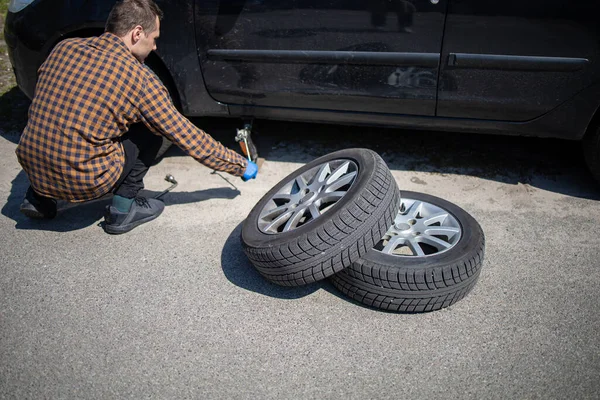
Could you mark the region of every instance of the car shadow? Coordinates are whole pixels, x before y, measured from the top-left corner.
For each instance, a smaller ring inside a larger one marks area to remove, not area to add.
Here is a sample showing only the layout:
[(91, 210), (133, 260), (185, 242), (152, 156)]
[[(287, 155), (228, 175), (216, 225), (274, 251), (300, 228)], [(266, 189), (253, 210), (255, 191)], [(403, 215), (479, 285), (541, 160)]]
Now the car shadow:
[(242, 221), (230, 234), (223, 246), (221, 254), (221, 265), (224, 273), (227, 279), (238, 287), (267, 296), (282, 299), (296, 299), (304, 297), (328, 285), (328, 283), (320, 282), (299, 287), (285, 287), (274, 284), (265, 279), (252, 265), (244, 253), (241, 242), (241, 237)]
[[(270, 161), (306, 163), (315, 158), (340, 149), (358, 147), (369, 148), (380, 154), (391, 170), (425, 172), (434, 174), (470, 176), (512, 185), (526, 185), (543, 190), (585, 199), (600, 200), (600, 185), (590, 173), (584, 161), (580, 142), (554, 139), (431, 131), (422, 131), (369, 127), (313, 124), (261, 120), (255, 121), (253, 137), (260, 156)], [(233, 139), (232, 127), (206, 131), (222, 139), (225, 145), (237, 146)], [(421, 184), (426, 192), (427, 182), (416, 176), (409, 179), (412, 183)]]
[[(29, 185), (26, 174), (21, 170), (13, 180), (11, 190), (6, 203), (2, 206), (1, 214), (15, 221), (15, 228), (23, 230), (39, 230), (61, 232), (65, 232), (79, 230), (95, 224), (102, 225), (103, 213), (106, 205), (110, 204), (112, 198), (110, 194), (98, 199), (82, 203), (71, 203), (60, 200), (57, 205), (58, 211), (57, 217), (51, 220), (37, 220), (28, 218), (18, 210)], [(232, 199), (241, 194), (239, 191), (228, 187), (223, 187), (189, 192), (170, 192), (161, 197), (167, 207), (173, 205), (194, 203), (216, 198)], [(160, 191), (142, 190), (141, 195), (148, 197), (153, 197), (161, 193)]]
[[(317, 124), (283, 121), (256, 120), (254, 124), (253, 137), (261, 157), (273, 161), (304, 163), (330, 152), (346, 148), (359, 147), (369, 148), (379, 153), (392, 170), (422, 172), (445, 175), (471, 176), (511, 185), (524, 185), (569, 196), (600, 201), (600, 184), (593, 177), (585, 164), (580, 142), (554, 139), (433, 131), (424, 131), (390, 128)], [(7, 118), (0, 118), (0, 135), (13, 143), (18, 143), (20, 133), (25, 125), (29, 101), (17, 87), (0, 96), (0, 115)], [(239, 145), (234, 140), (236, 129), (242, 126), (240, 119), (210, 118), (191, 118), (192, 122), (228, 147), (239, 150)], [(163, 157), (181, 156), (184, 152), (173, 146)], [(417, 176), (410, 178), (411, 182), (422, 185), (425, 192), (427, 182)], [(197, 194), (201, 201), (205, 199), (202, 194)]]

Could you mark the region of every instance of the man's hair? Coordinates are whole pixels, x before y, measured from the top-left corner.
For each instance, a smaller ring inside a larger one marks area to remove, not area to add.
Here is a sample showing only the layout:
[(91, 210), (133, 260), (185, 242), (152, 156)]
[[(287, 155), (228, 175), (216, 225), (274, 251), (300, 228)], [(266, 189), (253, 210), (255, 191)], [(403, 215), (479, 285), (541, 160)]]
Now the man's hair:
[(162, 20), (163, 13), (153, 0), (119, 0), (112, 9), (106, 22), (105, 31), (116, 35), (122, 37), (138, 25), (140, 25), (147, 34), (156, 30), (156, 17)]

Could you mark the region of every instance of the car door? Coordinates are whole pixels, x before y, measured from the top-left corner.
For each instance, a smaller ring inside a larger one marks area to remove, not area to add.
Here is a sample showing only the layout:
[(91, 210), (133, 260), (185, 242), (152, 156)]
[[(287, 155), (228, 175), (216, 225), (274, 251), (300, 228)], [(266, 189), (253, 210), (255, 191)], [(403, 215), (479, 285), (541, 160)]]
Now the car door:
[(447, 0), (377, 0), (368, 2), (355, 0), (225, 0), (201, 1), (195, 2), (195, 18), (200, 61), (208, 92), (215, 100), (228, 104), (419, 115), (434, 115), (435, 110), (438, 72), (446, 5)]
[(600, 13), (600, 2), (580, 0), (508, 0), (492, 2), (477, 0), (450, 0), (444, 42), (437, 116), (516, 121), (528, 121), (545, 114), (600, 78), (598, 65), (600, 29), (596, 19)]

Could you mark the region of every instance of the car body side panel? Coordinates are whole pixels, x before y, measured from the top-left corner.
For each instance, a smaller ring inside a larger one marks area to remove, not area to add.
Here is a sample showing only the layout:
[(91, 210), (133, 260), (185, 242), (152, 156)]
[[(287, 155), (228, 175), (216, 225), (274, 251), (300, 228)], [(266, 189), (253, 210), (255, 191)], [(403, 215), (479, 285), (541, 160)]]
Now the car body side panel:
[[(592, 119), (597, 112), (600, 96), (597, 65), (598, 27), (590, 22), (597, 14), (574, 17), (573, 13), (582, 11), (575, 6), (564, 18), (579, 21), (568, 26), (585, 27), (582, 40), (573, 42), (570, 34), (560, 40), (550, 34), (561, 46), (549, 45), (534, 52), (511, 52), (494, 44), (498, 51), (515, 55), (517, 59), (505, 58), (495, 59), (484, 51), (488, 40), (470, 37), (462, 43), (463, 47), (451, 46), (453, 39), (446, 41), (440, 93), (442, 117), (436, 118), (418, 113), (418, 103), (414, 102), (417, 112), (413, 115), (402, 114), (411, 107), (378, 108), (378, 113), (345, 109), (343, 102), (333, 109), (342, 95), (332, 93), (322, 101), (325, 108), (314, 107), (320, 100), (322, 92), (302, 93), (303, 102), (286, 92), (288, 104), (276, 101), (267, 106), (259, 106), (255, 98), (262, 96), (259, 90), (255, 94), (231, 92), (238, 100), (229, 107), (216, 101), (206, 91), (199, 61), (216, 63), (221, 62), (224, 68), (231, 68), (231, 55), (217, 52), (236, 50), (225, 46), (212, 47), (217, 53), (214, 60), (205, 61), (209, 42), (200, 34), (193, 34), (207, 27), (193, 25), (200, 18), (214, 18), (217, 14), (203, 14), (207, 7), (218, 9), (218, 0), (206, 0), (200, 12), (192, 8), (194, 0), (158, 0), (165, 13), (158, 52), (180, 95), (184, 113), (189, 116), (224, 115), (318, 122), (379, 125), (423, 129), (431, 129), (581, 139)], [(18, 14), (8, 13), (5, 28), (5, 36), (19, 85), (28, 96), (33, 96), (37, 69), (55, 44), (64, 37), (101, 32), (108, 13), (114, 2), (72, 0), (66, 1), (38, 0)], [(348, 57), (370, 57), (369, 61), (383, 67), (398, 60), (408, 64), (431, 63), (431, 54), (419, 52), (421, 48), (416, 44), (406, 52), (360, 52), (317, 50), (317, 54), (306, 53), (328, 67), (347, 62)], [(293, 49), (290, 53), (280, 52), (286, 62), (292, 60), (291, 66), (302, 65), (304, 55)], [(258, 82), (267, 86), (266, 97), (270, 96), (277, 81), (274, 76), (260, 76)], [(493, 77), (498, 73), (511, 73), (520, 92), (501, 74), (502, 80), (496, 82)], [(540, 92), (530, 86), (539, 70), (543, 79), (538, 83), (545, 89)], [(514, 98), (504, 101), (497, 93), (502, 88), (509, 88)], [(486, 94), (481, 85), (492, 87), (496, 97), (481, 98), (480, 94)], [(208, 85), (221, 85), (223, 77), (217, 74), (217, 80), (207, 80)], [(263, 57), (260, 53), (254, 55), (247, 47), (243, 57)], [(393, 36), (391, 24), (395, 24), (395, 16), (389, 15), (388, 27)], [(486, 26), (485, 21), (473, 17), (472, 24)], [(576, 79), (566, 78), (570, 85), (564, 86), (566, 76), (584, 73)], [(523, 122), (506, 121), (516, 115), (519, 119), (529, 118)], [(466, 0), (452, 0), (457, 4), (474, 4)], [(559, 54), (551, 53), (554, 48), (565, 49)], [(368, 102), (376, 98), (360, 97), (362, 102)], [(266, 24), (261, 31), (273, 34)], [(377, 100), (382, 104), (390, 100), (384, 97)], [(590, 8), (598, 7), (597, 2), (589, 2)], [(481, 10), (471, 10), (471, 14), (482, 14)], [(549, 72), (558, 76), (553, 82)], [(262, 0), (252, 0), (252, 4), (260, 4)], [(536, 7), (544, 6), (536, 0)], [(298, 31), (288, 30), (293, 36)], [(591, 44), (589, 37), (597, 39)]]
[[(441, 82), (436, 115), (444, 117), (456, 117), (492, 120), (525, 121), (539, 117), (560, 105), (599, 79), (600, 39), (597, 17), (600, 13), (600, 2), (583, 0), (509, 0), (498, 2), (489, 2), (477, 0), (451, 0), (447, 18), (441, 66)], [(448, 80), (454, 85), (444, 85)]]
[(419, 115), (434, 115), (439, 59), (447, 0), (442, 0), (434, 5), (430, 1), (380, 0), (365, 2), (350, 0), (256, 0), (204, 1), (196, 0), (196, 28), (202, 68), (209, 92), (215, 99), (230, 104), (240, 104)]
[(426, 130), (433, 130), (487, 134), (515, 135), (576, 140), (582, 139), (594, 116), (598, 114), (598, 99), (600, 99), (600, 82), (585, 89), (566, 102), (544, 115), (526, 122), (518, 122), (494, 120), (482, 120), (466, 118), (411, 116), (400, 117), (394, 114), (385, 114), (325, 111), (319, 110), (247, 106), (230, 106), (230, 112), (235, 116), (253, 115), (260, 118), (275, 119), (293, 121), (305, 121), (325, 123), (335, 123), (353, 125), (372, 125), (376, 126)]

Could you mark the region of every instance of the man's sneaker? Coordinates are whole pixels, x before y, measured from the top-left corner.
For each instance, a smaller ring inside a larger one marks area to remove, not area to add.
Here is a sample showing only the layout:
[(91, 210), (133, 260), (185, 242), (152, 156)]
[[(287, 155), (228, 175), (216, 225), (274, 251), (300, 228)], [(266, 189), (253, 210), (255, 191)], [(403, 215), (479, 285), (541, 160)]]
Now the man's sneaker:
[(24, 199), (20, 207), (21, 214), (22, 213), (30, 218), (37, 219), (51, 219), (55, 217), (57, 212), (57, 205), (56, 200), (36, 194), (30, 186), (27, 191)]
[(121, 212), (111, 205), (106, 205), (105, 216), (105, 223), (104, 228), (107, 233), (112, 234), (120, 234), (125, 233), (144, 223), (148, 222), (158, 217), (163, 211), (165, 206), (163, 202), (157, 199), (152, 198), (136, 197), (129, 211), (125, 213)]

